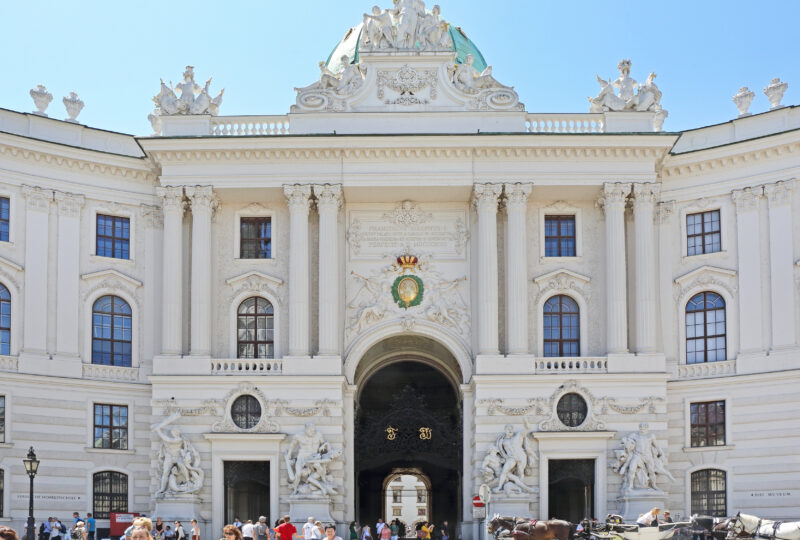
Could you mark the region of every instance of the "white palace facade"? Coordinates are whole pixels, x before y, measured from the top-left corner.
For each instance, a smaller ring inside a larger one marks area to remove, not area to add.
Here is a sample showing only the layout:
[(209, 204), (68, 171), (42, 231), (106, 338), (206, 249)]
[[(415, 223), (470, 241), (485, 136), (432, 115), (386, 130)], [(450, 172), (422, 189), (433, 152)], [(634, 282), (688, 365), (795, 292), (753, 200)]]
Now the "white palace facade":
[(653, 75), (638, 85), (623, 60), (617, 81), (603, 81), (588, 113), (546, 114), (527, 112), (512, 87), (499, 83), (466, 35), (417, 1), (399, 0), (395, 11), (377, 9), (339, 43), (314, 84), (297, 90), (297, 104), (283, 116), (219, 116), (221, 99), (195, 83), (191, 66), (176, 89), (162, 85), (149, 136), (138, 137), (92, 128), (75, 122), (81, 104), (76, 95), (65, 99), (71, 120), (48, 118), (46, 88), (32, 90), (38, 112), (0, 111), (0, 521), (22, 530), (28, 507), (28, 478), (21, 462), (31, 445), (42, 462), (35, 480), (36, 518), (93, 512), (104, 530), (111, 512), (141, 512), (168, 520), (198, 518), (205, 535), (216, 535), (232, 518), (274, 520), (287, 513), (301, 523), (309, 515), (340, 525), (410, 515), (451, 524), (463, 539), (477, 538), (479, 517), (471, 501), (484, 483), (491, 493), (489, 511), (534, 517), (601, 518), (612, 512), (635, 518), (646, 507), (669, 508), (674, 515), (749, 513), (772, 518), (796, 517), (800, 502), (800, 346), (800, 189), (800, 107), (779, 105), (785, 85), (776, 79), (765, 89), (773, 108), (748, 114), (752, 93), (743, 88), (734, 98), (742, 114), (729, 122), (681, 132), (662, 131), (666, 115)]

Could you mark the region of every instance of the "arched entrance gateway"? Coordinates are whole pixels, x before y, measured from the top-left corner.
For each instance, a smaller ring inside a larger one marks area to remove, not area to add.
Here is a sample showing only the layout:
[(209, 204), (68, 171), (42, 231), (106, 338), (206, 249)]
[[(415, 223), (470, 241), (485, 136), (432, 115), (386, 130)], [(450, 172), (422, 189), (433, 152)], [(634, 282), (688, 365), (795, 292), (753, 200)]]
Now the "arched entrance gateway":
[(459, 387), (461, 372), (453, 356), (441, 345), (431, 339), (419, 336), (404, 336), (387, 339), (374, 346), (365, 354), (356, 371), (355, 430), (354, 459), (356, 519), (363, 523), (375, 523), (379, 517), (387, 521), (398, 519), (407, 526), (407, 536), (414, 536), (413, 528), (425, 520), (439, 524), (446, 519), (453, 526), (461, 521), (463, 436), (462, 429), (462, 399)]

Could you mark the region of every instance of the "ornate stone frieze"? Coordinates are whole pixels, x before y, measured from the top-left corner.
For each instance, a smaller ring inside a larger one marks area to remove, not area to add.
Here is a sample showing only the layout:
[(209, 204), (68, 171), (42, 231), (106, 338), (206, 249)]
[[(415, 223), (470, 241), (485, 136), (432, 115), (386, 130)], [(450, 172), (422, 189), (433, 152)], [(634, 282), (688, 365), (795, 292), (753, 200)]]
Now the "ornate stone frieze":
[(174, 414), (178, 414), (185, 417), (192, 416), (220, 416), (220, 412), (225, 403), (225, 400), (217, 400), (213, 399), (203, 400), (200, 406), (188, 407), (180, 406), (179, 402), (173, 399), (163, 399), (161, 400), (155, 400), (151, 403), (154, 409), (160, 409), (163, 416), (168, 416)]
[(337, 402), (329, 399), (323, 399), (314, 401), (314, 405), (310, 407), (293, 407), (289, 405), (289, 401), (285, 400), (276, 399), (269, 402), (275, 406), (273, 415), (278, 416), (287, 415), (301, 417), (308, 417), (320, 415), (325, 416), (329, 416), (331, 407), (339, 405)]
[(164, 212), (173, 211), (177, 211), (182, 215), (186, 207), (186, 203), (184, 196), (183, 188), (174, 186), (156, 187), (156, 194), (162, 198), (162, 208)]
[(79, 194), (75, 194), (58, 191), (54, 191), (54, 196), (58, 209), (59, 215), (67, 217), (79, 217), (81, 208), (85, 205), (85, 197)]
[(790, 204), (792, 200), (793, 180), (789, 181), (781, 181), (771, 184), (764, 185), (764, 192), (768, 199), (770, 208)]
[(163, 214), (160, 207), (151, 205), (141, 204), (140, 207), (140, 214), (146, 227), (151, 228), (163, 228)]
[(492, 399), (485, 399), (479, 400), (478, 404), (487, 406), (487, 414), (491, 415), (496, 414), (500, 414), (509, 416), (544, 415), (544, 405), (547, 401), (542, 398), (529, 398), (526, 405), (518, 407), (512, 407), (505, 405), (505, 400), (501, 398), (494, 398)]
[(119, 381), (138, 381), (139, 377), (139, 369), (136, 367), (130, 367), (114, 366), (95, 364), (82, 364), (82, 374), (83, 378), (112, 380)]
[(532, 190), (532, 184), (528, 183), (508, 183), (504, 185), (504, 196), (505, 204), (507, 209), (523, 209), (527, 206), (528, 198)]
[(27, 208), (30, 210), (48, 212), (53, 201), (54, 193), (52, 190), (44, 189), (36, 186), (22, 185), (22, 194), (26, 201)]
[(389, 88), (400, 94), (395, 100), (385, 99), (384, 104), (410, 105), (430, 103), (428, 99), (420, 98), (416, 93), (430, 86), (429, 94), (430, 100), (435, 100), (437, 96), (437, 88), (438, 78), (436, 70), (416, 70), (406, 64), (397, 71), (377, 71), (377, 97), (383, 100), (385, 96), (385, 88)]
[(219, 207), (219, 199), (215, 194), (212, 186), (191, 186), (185, 188), (186, 196), (190, 199), (192, 212), (194, 213), (203, 212), (213, 212)]
[(391, 211), (383, 214), (384, 219), (396, 225), (405, 226), (420, 225), (430, 221), (433, 217), (432, 213), (421, 210), (418, 204), (407, 200), (399, 204)]
[(314, 194), (317, 200), (317, 204), (318, 208), (324, 208), (338, 211), (344, 203), (341, 184), (320, 184), (313, 187)]
[(763, 188), (760, 186), (756, 187), (749, 187), (742, 189), (733, 191), (731, 195), (737, 209), (738, 214), (739, 213), (749, 212), (758, 210), (758, 204), (763, 194)]
[(303, 212), (308, 213), (310, 205), (311, 185), (306, 184), (283, 185), (285, 197), (286, 196), (290, 212)]

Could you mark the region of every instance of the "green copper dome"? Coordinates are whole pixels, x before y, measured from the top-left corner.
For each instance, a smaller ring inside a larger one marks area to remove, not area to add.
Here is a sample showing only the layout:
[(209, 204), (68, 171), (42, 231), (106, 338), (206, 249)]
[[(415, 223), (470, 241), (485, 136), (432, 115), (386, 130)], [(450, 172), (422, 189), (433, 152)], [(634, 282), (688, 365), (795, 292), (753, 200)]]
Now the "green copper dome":
[[(332, 51), (326, 61), (326, 67), (336, 74), (344, 69), (340, 58), (345, 55), (350, 59), (350, 63), (359, 63), (359, 44), (364, 24), (362, 23), (357, 26), (349, 29), (343, 38)], [(473, 66), (480, 73), (488, 66), (482, 54), (475, 44), (468, 38), (461, 28), (448, 25), (448, 31), (453, 43), (453, 50), (457, 52), (456, 63), (463, 63), (468, 54), (472, 54), (474, 58)]]

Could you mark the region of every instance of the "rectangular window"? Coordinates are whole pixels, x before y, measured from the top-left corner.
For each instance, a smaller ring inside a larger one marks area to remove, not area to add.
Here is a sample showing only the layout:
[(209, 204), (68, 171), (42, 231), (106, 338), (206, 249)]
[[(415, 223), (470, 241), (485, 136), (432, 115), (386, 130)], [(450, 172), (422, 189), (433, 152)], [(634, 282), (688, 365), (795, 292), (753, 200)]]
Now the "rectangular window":
[(575, 215), (550, 215), (545, 217), (545, 257), (572, 257), (576, 256), (576, 236)]
[(0, 443), (6, 443), (5, 434), (5, 396), (0, 396)]
[(687, 255), (690, 256), (721, 251), (720, 210), (704, 212), (686, 215), (687, 239)]
[(128, 406), (104, 404), (94, 404), (94, 448), (127, 450), (128, 446)]
[(129, 218), (97, 214), (96, 245), (96, 255), (106, 257), (122, 259), (129, 259), (130, 227), (130, 222)]
[(395, 503), (401, 503), (401, 491), (399, 490), (392, 490), (392, 502)]
[(271, 258), (271, 217), (244, 217), (240, 219), (240, 259), (267, 259)]
[(425, 503), (426, 501), (426, 494), (425, 490), (419, 489), (417, 489), (417, 503)]
[(0, 197), (0, 241), (8, 242), (9, 240), (10, 207), (10, 199), (6, 197)]
[(725, 446), (725, 401), (713, 401), (711, 402), (692, 403), (690, 406), (691, 447), (721, 446)]

